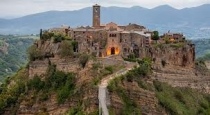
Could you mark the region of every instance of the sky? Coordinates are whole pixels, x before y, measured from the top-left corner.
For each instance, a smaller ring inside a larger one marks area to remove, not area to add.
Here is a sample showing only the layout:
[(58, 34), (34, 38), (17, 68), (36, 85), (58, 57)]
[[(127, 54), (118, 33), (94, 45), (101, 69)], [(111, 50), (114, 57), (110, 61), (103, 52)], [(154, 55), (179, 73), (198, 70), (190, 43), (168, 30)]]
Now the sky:
[(53, 10), (63, 11), (67, 11), (76, 10), (87, 7), (91, 7), (92, 5), (97, 3), (104, 7), (114, 6), (125, 7), (139, 6), (147, 8), (152, 8), (156, 7), (160, 5), (166, 5), (166, 4), (178, 9), (182, 9), (182, 8), (199, 6), (205, 4), (210, 4), (210, 0), (131, 0), (82, 0), (0, 0), (0, 18), (8, 18), (6, 19), (19, 17), (31, 14), (42, 12)]

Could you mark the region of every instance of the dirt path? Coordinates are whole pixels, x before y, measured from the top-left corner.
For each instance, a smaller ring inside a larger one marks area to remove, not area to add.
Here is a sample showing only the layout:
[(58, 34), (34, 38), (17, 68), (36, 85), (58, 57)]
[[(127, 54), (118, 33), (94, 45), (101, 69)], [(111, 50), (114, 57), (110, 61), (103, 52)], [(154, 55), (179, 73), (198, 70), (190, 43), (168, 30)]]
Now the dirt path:
[(111, 75), (107, 76), (106, 78), (102, 79), (100, 84), (99, 85), (99, 91), (98, 95), (99, 103), (99, 115), (109, 115), (109, 112), (107, 106), (108, 102), (106, 101), (110, 99), (107, 98), (107, 87), (109, 82), (115, 78), (125, 74), (130, 70), (134, 68), (134, 66), (135, 66), (139, 65), (137, 63), (129, 62), (125, 62), (126, 64), (126, 68), (124, 68), (116, 72)]

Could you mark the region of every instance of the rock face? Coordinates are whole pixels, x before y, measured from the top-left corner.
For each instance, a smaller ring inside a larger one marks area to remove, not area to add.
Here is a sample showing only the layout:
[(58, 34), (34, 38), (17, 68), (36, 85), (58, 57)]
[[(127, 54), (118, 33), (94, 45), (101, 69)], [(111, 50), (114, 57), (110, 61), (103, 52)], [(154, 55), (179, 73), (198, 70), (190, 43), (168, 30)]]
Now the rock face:
[(175, 87), (189, 87), (194, 89), (198, 89), (198, 90), (206, 93), (210, 93), (210, 74), (207, 69), (208, 68), (202, 67), (202, 68), (197, 65), (195, 65), (195, 49), (194, 45), (190, 44), (186, 44), (181, 47), (172, 47), (169, 45), (162, 46), (157, 48), (151, 47), (153, 48), (149, 48), (146, 51), (147, 56), (152, 57), (153, 61), (153, 65), (152, 66), (153, 70), (154, 70), (152, 79), (158, 80), (162, 82), (166, 82), (171, 85)]
[(43, 55), (47, 55), (51, 54), (51, 56), (58, 55), (58, 53), (60, 49), (60, 42), (56, 43), (53, 43), (53, 40), (47, 40), (45, 41), (39, 40), (35, 42), (34, 45), (38, 48), (36, 49), (40, 49), (42, 51)]
[(195, 63), (195, 46), (192, 44), (182, 43), (184, 44), (179, 43), (181, 44), (162, 44), (158, 46), (154, 46), (146, 48), (142, 51), (142, 53), (141, 57), (151, 57), (152, 60), (154, 64), (157, 68), (162, 68), (166, 66), (176, 66), (182, 68), (193, 68)]

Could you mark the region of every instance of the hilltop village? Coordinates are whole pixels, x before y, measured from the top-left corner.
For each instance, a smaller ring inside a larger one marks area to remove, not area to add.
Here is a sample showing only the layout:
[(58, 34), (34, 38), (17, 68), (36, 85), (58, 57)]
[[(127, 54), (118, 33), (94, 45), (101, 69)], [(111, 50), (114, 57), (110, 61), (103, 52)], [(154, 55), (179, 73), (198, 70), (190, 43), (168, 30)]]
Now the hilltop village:
[(63, 114), (76, 115), (96, 115), (100, 114), (107, 115), (111, 114), (116, 115), (146, 114), (159, 115), (173, 114), (177, 115), (188, 114), (192, 115), (203, 114), (210, 109), (209, 97), (206, 97), (206, 94), (210, 93), (209, 71), (203, 63), (195, 63), (195, 45), (188, 41), (183, 34), (167, 32), (160, 36), (158, 31), (152, 31), (143, 26), (136, 24), (129, 24), (125, 26), (119, 25), (113, 22), (106, 24), (101, 24), (100, 19), (101, 11), (100, 6), (96, 4), (92, 8), (93, 19), (92, 26), (72, 28), (68, 26), (63, 26), (46, 30), (40, 30), (40, 39), (35, 41), (33, 45), (28, 50), (29, 58), (29, 62), (26, 67), (18, 71), (15, 77), (7, 80), (7, 85), (0, 96), (0, 114), (25, 114), (29, 115), (36, 114), (50, 114), (59, 115)]
[(111, 22), (107, 24), (101, 24), (100, 19), (101, 15), (100, 6), (96, 4), (97, 5), (94, 5), (92, 10), (93, 14), (92, 27), (89, 26), (85, 27), (82, 26), (77, 28), (71, 28), (67, 26), (63, 26), (59, 28), (54, 28), (47, 30), (47, 32), (56, 34), (57, 33), (61, 34), (69, 38), (70, 39), (72, 39), (78, 43), (78, 47), (73, 50), (76, 52), (83, 53), (83, 52), (91, 54), (95, 54), (96, 57), (106, 57), (112, 55), (119, 55), (123, 57), (127, 57), (131, 54), (133, 54), (137, 57), (143, 58), (146, 54), (142, 51), (143, 48), (148, 47), (155, 43), (174, 43), (185, 42), (185, 38), (183, 34), (177, 33), (170, 33), (170, 32), (163, 34), (165, 35), (160, 36), (160, 39), (157, 31), (153, 32), (154, 31), (149, 30), (143, 26), (135, 24), (131, 24), (131, 23), (125, 26), (117, 25), (116, 23), (112, 22)]

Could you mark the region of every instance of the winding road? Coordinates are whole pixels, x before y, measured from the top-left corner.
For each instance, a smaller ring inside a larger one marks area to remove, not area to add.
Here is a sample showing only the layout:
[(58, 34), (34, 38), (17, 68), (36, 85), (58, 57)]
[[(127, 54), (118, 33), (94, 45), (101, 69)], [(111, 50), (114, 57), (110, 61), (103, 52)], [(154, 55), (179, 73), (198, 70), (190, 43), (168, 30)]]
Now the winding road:
[(126, 68), (124, 68), (116, 72), (111, 75), (107, 76), (107, 77), (101, 80), (101, 82), (98, 87), (100, 88), (98, 90), (99, 94), (98, 92), (99, 106), (99, 115), (109, 115), (109, 112), (107, 106), (109, 102), (106, 100), (109, 100), (108, 95), (107, 97), (108, 93), (107, 87), (109, 82), (115, 78), (125, 74), (130, 70), (134, 68), (135, 66), (139, 66), (138, 65), (137, 63), (129, 62), (125, 62), (126, 64)]

